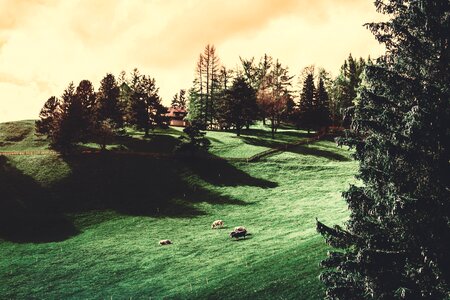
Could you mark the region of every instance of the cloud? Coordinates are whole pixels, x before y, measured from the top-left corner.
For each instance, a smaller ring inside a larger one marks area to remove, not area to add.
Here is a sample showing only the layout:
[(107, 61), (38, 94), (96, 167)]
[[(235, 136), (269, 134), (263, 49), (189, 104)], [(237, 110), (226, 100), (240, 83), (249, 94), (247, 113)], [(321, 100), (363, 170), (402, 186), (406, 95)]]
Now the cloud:
[(374, 19), (375, 11), (370, 2), (358, 0), (143, 0), (73, 0), (67, 1), (45, 0), (0, 0), (0, 122), (6, 105), (10, 116), (20, 114), (12, 113), (17, 105), (25, 118), (36, 117), (43, 102), (52, 95), (60, 95), (70, 81), (77, 83), (83, 79), (90, 79), (97, 88), (100, 80), (108, 71), (117, 74), (122, 70), (131, 70), (136, 66), (143, 72), (155, 77), (163, 98), (167, 100), (180, 88), (188, 88), (193, 78), (193, 71), (197, 57), (207, 43), (214, 44), (223, 63), (232, 69), (238, 62), (240, 57), (260, 56), (265, 52), (279, 58), (293, 70), (293, 74), (303, 66), (315, 63), (333, 69), (347, 57), (348, 53), (355, 51), (355, 56), (371, 54), (374, 47), (370, 33), (363, 30), (361, 24)]

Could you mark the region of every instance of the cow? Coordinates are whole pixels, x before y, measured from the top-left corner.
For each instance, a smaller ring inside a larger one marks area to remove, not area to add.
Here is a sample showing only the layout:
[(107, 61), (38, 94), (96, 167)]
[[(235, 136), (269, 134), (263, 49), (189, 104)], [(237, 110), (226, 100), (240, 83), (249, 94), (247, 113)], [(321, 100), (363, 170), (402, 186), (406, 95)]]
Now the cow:
[(159, 241), (159, 245), (168, 245), (173, 244), (171, 240), (167, 239), (163, 240), (161, 240)]
[(244, 237), (244, 240), (247, 235), (250, 235), (245, 228), (241, 228), (241, 230), (236, 230), (231, 232), (229, 236), (231, 237), (229, 238), (236, 238), (236, 240), (240, 238), (240, 237)]
[(213, 222), (211, 226), (211, 229), (222, 228), (224, 226), (224, 222), (221, 220), (217, 220)]

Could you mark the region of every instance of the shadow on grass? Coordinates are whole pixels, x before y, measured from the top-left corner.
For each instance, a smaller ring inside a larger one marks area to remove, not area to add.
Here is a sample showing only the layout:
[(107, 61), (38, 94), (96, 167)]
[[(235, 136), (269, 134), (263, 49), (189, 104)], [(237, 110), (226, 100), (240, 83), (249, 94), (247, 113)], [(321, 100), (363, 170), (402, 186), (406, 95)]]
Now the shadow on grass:
[[(297, 145), (297, 146), (286, 148), (285, 151), (304, 155), (310, 155), (336, 161), (348, 161), (352, 160), (348, 157), (335, 152), (317, 148), (313, 147), (308, 147), (308, 145)], [(245, 142), (249, 144), (257, 146), (261, 146), (271, 148), (283, 148), (288, 144), (282, 142), (267, 140), (248, 137), (242, 137)], [(326, 140), (334, 141), (330, 138)]]
[(133, 138), (128, 136), (122, 136), (117, 138), (116, 142), (122, 145), (125, 149), (136, 152), (142, 152), (165, 153), (171, 153), (174, 149), (178, 142), (178, 140), (172, 136), (168, 135), (150, 134), (148, 138), (142, 139)]
[(5, 156), (0, 156), (0, 192), (1, 196), (0, 201), (0, 237), (16, 242), (45, 242), (60, 241), (77, 234), (77, 230), (71, 222), (51, 203), (49, 191), (43, 188), (30, 177), (24, 174), (9, 163)]
[(263, 188), (272, 188), (277, 187), (277, 183), (263, 179), (253, 177), (237, 168), (225, 160), (211, 155), (209, 158), (190, 159), (185, 161), (184, 164), (201, 179), (211, 184), (218, 186), (251, 186)]
[(220, 204), (247, 205), (247, 203), (212, 192), (198, 185), (187, 182), (184, 177), (188, 175), (177, 160), (169, 159), (155, 159), (150, 157), (127, 155), (119, 155), (112, 153), (103, 153), (88, 155), (67, 157), (66, 161), (72, 169), (71, 175), (57, 183), (53, 188), (56, 195), (64, 195), (64, 199), (60, 198), (66, 212), (75, 213), (90, 210), (99, 210), (112, 209), (124, 214), (157, 217), (194, 217), (205, 213), (195, 208), (192, 204), (200, 202), (206, 202)]
[[(0, 192), (2, 196), (0, 203), (0, 237), (15, 242), (47, 242), (63, 240), (78, 233), (84, 226), (77, 229), (65, 215), (78, 216), (96, 212), (113, 211), (128, 215), (139, 216), (184, 218), (202, 215), (206, 212), (197, 208), (195, 204), (202, 202), (231, 205), (247, 205), (251, 204), (208, 189), (199, 179), (218, 186), (235, 186), (246, 185), (264, 188), (275, 187), (276, 183), (252, 177), (224, 160), (214, 157), (208, 157), (191, 160), (187, 158), (169, 159), (160, 159), (145, 155), (121, 154), (106, 151), (102, 153), (78, 154), (68, 155), (61, 157), (70, 168), (69, 175), (44, 188), (31, 177), (25, 175), (9, 163), (4, 156), (0, 162)], [(132, 152), (153, 152), (154, 143), (164, 143), (169, 149), (178, 142), (175, 137), (159, 135), (147, 140), (124, 138), (123, 143)], [(105, 217), (98, 217), (77, 224), (105, 222)], [(112, 213), (109, 218), (114, 217)]]
[(348, 157), (331, 151), (306, 146), (308, 145), (300, 145), (292, 148), (288, 150), (288, 151), (299, 154), (306, 155), (310, 155), (336, 161), (350, 161), (352, 160)]

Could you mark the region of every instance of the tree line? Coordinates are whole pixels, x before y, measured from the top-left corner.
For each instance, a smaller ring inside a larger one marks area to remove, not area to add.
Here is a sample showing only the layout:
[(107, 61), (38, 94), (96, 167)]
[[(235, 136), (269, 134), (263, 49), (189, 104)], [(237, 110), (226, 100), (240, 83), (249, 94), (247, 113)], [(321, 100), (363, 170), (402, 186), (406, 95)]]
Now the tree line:
[(60, 97), (51, 96), (45, 103), (39, 114), (39, 118), (36, 122), (36, 132), (47, 136), (53, 148), (65, 151), (69, 150), (79, 142), (96, 142), (104, 149), (113, 136), (124, 131), (125, 126), (132, 126), (143, 131), (148, 137), (149, 131), (157, 127), (162, 127), (166, 126), (165, 118), (166, 108), (162, 105), (155, 79), (150, 76), (140, 74), (139, 69), (134, 69), (129, 76), (123, 71), (117, 80), (113, 74), (108, 74), (101, 80), (99, 89), (96, 93), (90, 80), (82, 80), (76, 87), (72, 81)]
[(348, 110), (352, 107), (357, 98), (357, 92), (363, 81), (363, 70), (366, 64), (371, 62), (369, 57), (366, 61), (362, 58), (356, 60), (350, 55), (344, 62), (337, 77), (332, 79), (330, 73), (320, 67), (316, 73), (314, 66), (306, 67), (299, 75), (299, 89), (295, 90), (293, 86), (293, 80), (295, 76), (290, 75), (288, 67), (283, 65), (280, 61), (266, 54), (258, 60), (253, 57), (249, 59), (240, 58), (241, 66), (233, 70), (221, 65), (214, 46), (208, 44), (199, 56), (195, 70), (195, 78), (192, 86), (188, 91), (188, 100), (189, 120), (199, 123), (203, 129), (235, 130), (238, 136), (243, 128), (247, 128), (257, 120), (262, 120), (264, 124), (269, 123), (273, 137), (282, 122), (294, 123), (299, 128), (310, 130), (320, 130), (332, 125), (349, 127), (351, 120)]

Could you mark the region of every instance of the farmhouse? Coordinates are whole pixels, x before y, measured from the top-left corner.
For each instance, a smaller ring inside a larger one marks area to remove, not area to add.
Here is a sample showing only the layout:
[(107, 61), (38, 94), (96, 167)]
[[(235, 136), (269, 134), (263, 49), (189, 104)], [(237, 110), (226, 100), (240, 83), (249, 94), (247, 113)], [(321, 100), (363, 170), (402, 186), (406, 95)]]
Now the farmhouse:
[(165, 116), (168, 118), (169, 124), (171, 126), (179, 126), (183, 127), (187, 125), (188, 125), (188, 123), (185, 119), (187, 112), (184, 108), (172, 107), (171, 106)]

